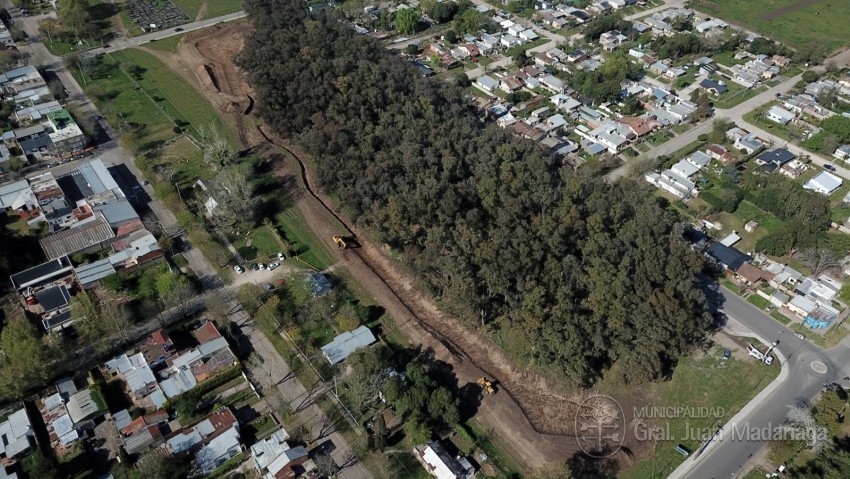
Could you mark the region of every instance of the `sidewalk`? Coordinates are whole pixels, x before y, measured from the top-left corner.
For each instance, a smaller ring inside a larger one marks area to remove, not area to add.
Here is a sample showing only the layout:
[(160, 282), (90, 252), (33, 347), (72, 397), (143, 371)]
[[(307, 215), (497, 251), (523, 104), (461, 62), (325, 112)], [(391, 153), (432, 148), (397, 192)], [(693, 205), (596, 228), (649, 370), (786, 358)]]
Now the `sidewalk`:
[[(749, 417), (789, 376), (789, 368), (786, 363), (786, 359), (779, 350), (774, 349), (773, 352), (776, 356), (781, 366), (781, 371), (777, 378), (769, 384), (734, 416), (729, 421), (722, 425), (723, 431), (731, 431), (746, 421)], [(694, 465), (712, 451), (712, 447), (717, 443), (714, 439), (700, 455), (696, 453), (690, 456), (668, 476), (668, 479), (678, 479), (686, 476)], [(736, 336), (754, 337), (766, 345), (771, 343), (755, 334), (745, 326), (733, 318), (727, 316), (727, 322), (723, 328), (728, 334)]]

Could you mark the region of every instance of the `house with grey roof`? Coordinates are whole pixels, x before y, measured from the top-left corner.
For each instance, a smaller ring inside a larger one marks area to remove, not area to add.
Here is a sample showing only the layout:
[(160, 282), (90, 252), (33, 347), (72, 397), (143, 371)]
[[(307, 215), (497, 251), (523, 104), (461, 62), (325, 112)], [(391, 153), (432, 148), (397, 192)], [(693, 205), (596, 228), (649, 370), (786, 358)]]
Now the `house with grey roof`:
[(73, 224), (69, 229), (57, 232), (39, 240), (39, 242), (48, 258), (53, 259), (63, 256), (72, 255), (79, 252), (91, 252), (98, 251), (109, 245), (115, 236), (113, 230), (102, 214), (99, 214)]
[(765, 113), (766, 118), (782, 125), (786, 125), (794, 120), (795, 116), (793, 113), (788, 111), (781, 107), (775, 105), (768, 109)]
[(35, 449), (37, 443), (36, 436), (27, 412), (25, 408), (22, 408), (9, 415), (7, 419), (0, 424), (0, 458), (11, 460), (18, 459), (27, 455)]
[(843, 180), (839, 177), (834, 175), (826, 171), (821, 171), (821, 172), (804, 184), (803, 188), (825, 195), (830, 195), (842, 186)]
[(282, 427), (266, 439), (257, 442), (251, 446), (251, 455), (254, 465), (264, 479), (274, 479), (278, 477), (288, 477), (295, 476), (307, 467), (301, 466), (310, 461), (306, 448), (302, 446), (292, 447), (287, 442), (289, 435)]
[(360, 348), (367, 347), (377, 341), (375, 337), (367, 326), (363, 325), (351, 331), (345, 332), (337, 336), (329, 343), (321, 348), (324, 355), (332, 366), (344, 360), (356, 350)]

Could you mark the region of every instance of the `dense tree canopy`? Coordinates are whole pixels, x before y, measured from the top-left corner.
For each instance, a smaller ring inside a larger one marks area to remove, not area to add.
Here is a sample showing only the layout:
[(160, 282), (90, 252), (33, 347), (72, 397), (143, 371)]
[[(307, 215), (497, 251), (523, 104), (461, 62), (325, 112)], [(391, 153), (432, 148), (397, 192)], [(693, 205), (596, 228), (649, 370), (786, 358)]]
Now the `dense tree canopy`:
[(248, 72), (258, 96), (258, 111), (278, 132), (292, 137), (314, 156), (317, 179), (334, 194), (356, 222), (393, 247), (449, 312), (473, 324), (485, 324), (500, 344), (523, 362), (588, 385), (607, 370), (631, 382), (657, 378), (700, 337), (710, 321), (704, 294), (693, 285), (703, 263), (682, 242), (675, 213), (663, 209), (628, 180), (612, 187), (600, 179), (563, 170), (535, 145), (492, 126), (486, 128), (455, 85), (419, 78), (410, 65), (388, 53), (382, 45), (330, 17), (309, 18), (301, 2), (290, 0), (248, 0), (245, 5), (255, 28), (237, 62)]

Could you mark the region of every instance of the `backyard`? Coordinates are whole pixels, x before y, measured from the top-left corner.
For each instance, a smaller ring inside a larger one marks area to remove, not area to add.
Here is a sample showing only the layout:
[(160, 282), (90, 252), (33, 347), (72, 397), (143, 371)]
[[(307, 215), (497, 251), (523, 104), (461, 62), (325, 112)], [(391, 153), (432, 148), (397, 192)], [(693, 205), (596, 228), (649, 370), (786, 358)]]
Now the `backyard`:
[(693, 0), (693, 7), (699, 11), (714, 15), (731, 23), (749, 28), (756, 32), (770, 37), (794, 48), (806, 47), (812, 44), (823, 45), (831, 52), (850, 43), (850, 38), (846, 34), (846, 26), (850, 21), (850, 9), (846, 3), (828, 0)]

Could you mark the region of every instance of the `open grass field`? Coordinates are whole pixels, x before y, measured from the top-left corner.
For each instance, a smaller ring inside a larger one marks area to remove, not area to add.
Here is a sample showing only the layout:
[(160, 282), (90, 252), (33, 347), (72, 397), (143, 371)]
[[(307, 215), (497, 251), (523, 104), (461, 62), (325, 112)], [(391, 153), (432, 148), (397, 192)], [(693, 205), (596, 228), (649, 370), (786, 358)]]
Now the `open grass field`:
[[(213, 18), (242, 10), (242, 0), (171, 0), (194, 20), (201, 20)], [(206, 9), (201, 10), (206, 2)], [(199, 11), (201, 14), (199, 19), (198, 17)]]
[(825, 46), (830, 52), (844, 46), (850, 46), (850, 38), (846, 33), (846, 27), (850, 22), (850, 2), (830, 0), (694, 0), (691, 5), (697, 10), (751, 30), (779, 41), (793, 48), (798, 48), (814, 42)]
[[(177, 123), (183, 125), (187, 133), (195, 135), (198, 128), (213, 125), (232, 141), (230, 134), (225, 128), (214, 108), (186, 82), (154, 57), (139, 50), (127, 49), (100, 57), (86, 75), (75, 69), (74, 74), (77, 80), (111, 123), (137, 129), (138, 143), (142, 150), (157, 146), (180, 135), (173, 129)], [(129, 74), (128, 66), (139, 67), (139, 74)]]
[[(753, 397), (779, 374), (779, 367), (766, 367), (759, 362), (735, 359), (722, 360), (722, 347), (715, 346), (705, 351), (698, 351), (680, 361), (670, 381), (654, 383), (648, 386), (648, 395), (647, 406), (671, 406), (723, 408), (723, 416), (719, 418), (711, 417), (704, 418), (640, 419), (651, 426), (665, 428), (669, 433), (668, 440), (656, 441), (654, 459), (640, 462), (630, 469), (621, 472), (618, 476), (622, 479), (650, 479), (656, 477), (664, 477), (683, 461), (683, 457), (674, 451), (677, 444), (683, 444), (689, 451), (696, 452), (700, 442), (686, 437), (704, 429), (713, 430), (727, 421)], [(633, 429), (627, 428), (631, 435)]]

